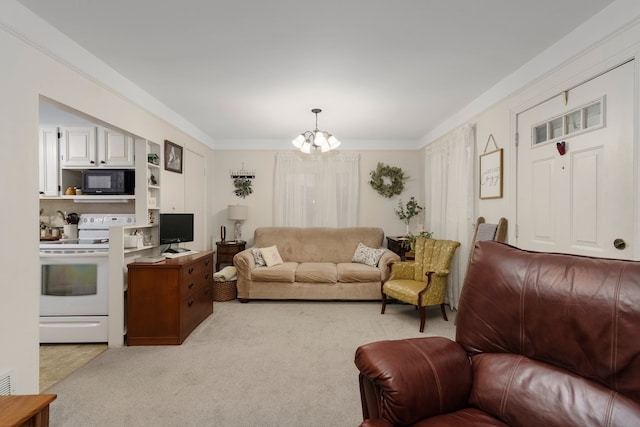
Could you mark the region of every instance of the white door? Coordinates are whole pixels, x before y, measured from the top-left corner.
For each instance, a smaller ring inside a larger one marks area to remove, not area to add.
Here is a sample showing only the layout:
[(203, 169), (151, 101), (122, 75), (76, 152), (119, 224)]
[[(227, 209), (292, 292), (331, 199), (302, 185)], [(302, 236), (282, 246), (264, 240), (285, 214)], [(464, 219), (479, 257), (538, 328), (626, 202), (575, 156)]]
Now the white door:
[(517, 122), (519, 143), (517, 150), (517, 246), (526, 249), (626, 259), (633, 258), (634, 214), (634, 202), (635, 186), (633, 178), (634, 152), (633, 141), (634, 105), (634, 61), (630, 61), (577, 87), (518, 115)]
[(185, 212), (194, 213), (194, 242), (188, 245), (191, 249), (198, 250), (205, 250), (206, 234), (206, 205), (207, 197), (206, 192), (205, 177), (205, 161), (204, 157), (188, 149), (184, 149), (184, 168), (185, 178), (184, 182)]

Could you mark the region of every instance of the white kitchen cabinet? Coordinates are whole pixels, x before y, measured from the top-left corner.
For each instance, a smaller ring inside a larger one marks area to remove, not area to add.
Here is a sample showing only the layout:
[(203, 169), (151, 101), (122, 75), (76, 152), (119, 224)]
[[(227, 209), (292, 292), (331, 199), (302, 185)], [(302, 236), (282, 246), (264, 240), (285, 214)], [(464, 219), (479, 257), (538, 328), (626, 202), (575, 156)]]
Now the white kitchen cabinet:
[(98, 127), (98, 139), (97, 162), (99, 166), (106, 167), (116, 167), (131, 168), (135, 166), (134, 155), (135, 142), (133, 136), (129, 135), (103, 127)]
[(135, 167), (134, 154), (134, 138), (129, 135), (103, 127), (89, 126), (85, 127), (64, 127), (60, 128), (62, 136), (60, 145), (61, 155), (61, 168), (80, 169), (106, 167), (131, 168)]
[(66, 168), (92, 168), (97, 167), (96, 158), (96, 126), (85, 126), (83, 127), (59, 127), (61, 135), (60, 147), (61, 153), (61, 167)]
[(58, 161), (59, 157), (58, 144), (58, 127), (39, 127), (39, 194), (42, 196), (59, 196), (59, 170)]

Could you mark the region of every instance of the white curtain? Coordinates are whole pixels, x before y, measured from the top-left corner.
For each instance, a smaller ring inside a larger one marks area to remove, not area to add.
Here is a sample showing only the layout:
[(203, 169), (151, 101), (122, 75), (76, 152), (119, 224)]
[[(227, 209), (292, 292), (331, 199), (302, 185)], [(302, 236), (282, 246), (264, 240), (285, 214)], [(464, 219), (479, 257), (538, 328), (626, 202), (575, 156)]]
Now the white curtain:
[(427, 229), (433, 232), (434, 238), (458, 241), (462, 244), (457, 250), (450, 270), (448, 290), (448, 300), (452, 309), (457, 309), (462, 284), (466, 270), (476, 213), (475, 170), (476, 157), (475, 152), (475, 123), (458, 128), (425, 148), (425, 192)]
[(357, 226), (358, 216), (359, 184), (359, 158), (357, 154), (332, 153), (321, 155), (308, 155), (295, 153), (277, 153), (274, 182), (274, 226), (321, 227), (348, 227)]

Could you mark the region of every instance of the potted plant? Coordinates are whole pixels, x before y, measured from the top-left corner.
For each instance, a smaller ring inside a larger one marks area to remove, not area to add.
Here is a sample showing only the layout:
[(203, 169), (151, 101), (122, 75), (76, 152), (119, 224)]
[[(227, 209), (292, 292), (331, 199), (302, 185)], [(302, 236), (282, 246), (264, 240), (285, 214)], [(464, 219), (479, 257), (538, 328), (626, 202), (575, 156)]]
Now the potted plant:
[(409, 227), (411, 218), (419, 214), (424, 208), (420, 206), (413, 195), (408, 202), (404, 206), (401, 198), (398, 202), (398, 208), (394, 210), (396, 214), (406, 225), (406, 234), (409, 235)]
[(418, 237), (423, 237), (429, 239), (432, 237), (433, 233), (428, 231), (423, 231), (418, 232), (418, 235), (414, 235), (411, 233), (406, 234), (401, 242), (401, 246), (405, 249), (409, 251), (414, 251), (416, 241)]

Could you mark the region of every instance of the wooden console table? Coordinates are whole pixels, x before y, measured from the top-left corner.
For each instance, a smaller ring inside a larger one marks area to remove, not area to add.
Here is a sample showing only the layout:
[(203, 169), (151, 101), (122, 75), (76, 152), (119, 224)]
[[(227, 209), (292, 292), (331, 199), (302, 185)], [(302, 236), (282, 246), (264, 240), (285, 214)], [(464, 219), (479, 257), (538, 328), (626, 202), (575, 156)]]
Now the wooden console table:
[(24, 395), (0, 396), (0, 427), (49, 427), (49, 406), (51, 402), (57, 398), (57, 394), (41, 394), (37, 395)]
[(128, 265), (127, 318), (127, 345), (180, 345), (196, 327), (213, 312), (212, 282), (213, 276), (213, 250), (175, 258), (151, 264), (134, 262)]

